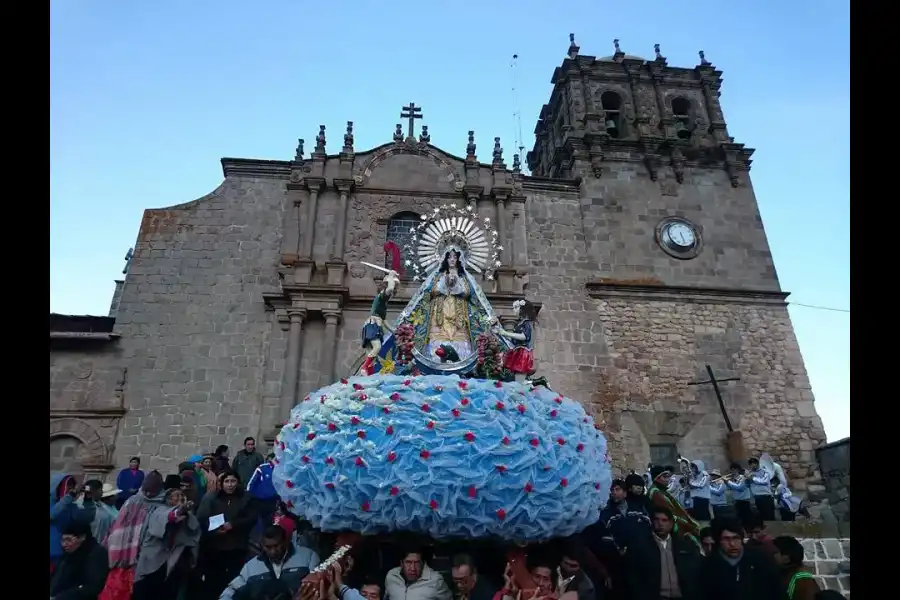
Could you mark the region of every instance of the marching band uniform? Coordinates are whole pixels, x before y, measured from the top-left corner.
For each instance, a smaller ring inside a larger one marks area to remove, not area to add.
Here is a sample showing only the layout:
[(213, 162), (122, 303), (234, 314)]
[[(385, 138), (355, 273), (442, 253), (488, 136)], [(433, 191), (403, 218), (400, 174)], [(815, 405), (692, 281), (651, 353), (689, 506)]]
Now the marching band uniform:
[(709, 475), (706, 471), (703, 461), (697, 460), (691, 461), (691, 476), (687, 481), (687, 486), (689, 490), (692, 504), (691, 513), (694, 518), (699, 520), (706, 521), (711, 519), (709, 510), (710, 500), (710, 479)]
[(760, 465), (758, 459), (750, 459), (751, 469), (749, 480), (749, 487), (757, 509), (763, 521), (775, 521), (775, 505), (771, 487), (772, 474), (764, 467)]

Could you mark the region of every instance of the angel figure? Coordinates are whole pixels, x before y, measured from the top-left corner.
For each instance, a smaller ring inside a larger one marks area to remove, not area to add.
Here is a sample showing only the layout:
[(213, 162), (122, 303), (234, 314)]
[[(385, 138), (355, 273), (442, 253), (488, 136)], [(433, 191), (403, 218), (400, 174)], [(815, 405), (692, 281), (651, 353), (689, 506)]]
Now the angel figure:
[(361, 368), (361, 372), (366, 375), (373, 375), (375, 363), (382, 346), (386, 329), (393, 334), (393, 328), (386, 322), (388, 303), (393, 295), (400, 278), (398, 272), (389, 269), (383, 280), (379, 283), (378, 290), (373, 300), (370, 315), (364, 322), (361, 334), (363, 349), (368, 351), (365, 361)]
[(495, 333), (510, 340), (513, 346), (511, 350), (504, 353), (504, 367), (515, 375), (517, 381), (521, 382), (534, 373), (533, 346), (533, 326), (536, 321), (537, 315), (536, 307), (529, 300), (519, 299), (512, 304), (517, 317), (517, 321), (512, 331), (507, 331), (501, 327), (495, 327)]

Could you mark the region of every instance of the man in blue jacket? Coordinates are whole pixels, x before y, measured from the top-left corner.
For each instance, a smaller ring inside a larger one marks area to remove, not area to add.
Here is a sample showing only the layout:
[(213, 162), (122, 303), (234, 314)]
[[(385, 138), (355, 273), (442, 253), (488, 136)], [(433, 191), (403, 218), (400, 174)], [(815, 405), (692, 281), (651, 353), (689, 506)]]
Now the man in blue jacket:
[(247, 485), (247, 489), (256, 505), (263, 527), (271, 525), (276, 507), (278, 496), (272, 481), (272, 477), (275, 455), (271, 452), (266, 458), (265, 462), (256, 468)]

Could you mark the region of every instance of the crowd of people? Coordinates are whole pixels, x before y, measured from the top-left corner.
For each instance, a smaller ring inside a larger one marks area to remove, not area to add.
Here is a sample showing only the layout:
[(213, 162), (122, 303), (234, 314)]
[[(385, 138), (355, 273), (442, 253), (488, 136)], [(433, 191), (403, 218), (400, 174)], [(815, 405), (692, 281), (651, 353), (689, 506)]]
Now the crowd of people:
[[(747, 475), (736, 464), (725, 484), (746, 486), (731, 489), (731, 501), (719, 502), (712, 487), (724, 479), (695, 460), (679, 484), (690, 491), (687, 511), (682, 504), (683, 492), (671, 483), (678, 475), (673, 468), (652, 467), (647, 477), (633, 473), (612, 483), (609, 500), (595, 524), (575, 537), (527, 548), (527, 576), (524, 582), (504, 560), (506, 547), (484, 540), (425, 546), (413, 539), (367, 538), (321, 572), (322, 559), (335, 551), (335, 537), (316, 531), (279, 499), (271, 481), (273, 460), (258, 453), (252, 437), (232, 459), (224, 445), (211, 454), (193, 456), (179, 466), (179, 472), (165, 477), (157, 471), (143, 472), (136, 456), (119, 475), (115, 486), (92, 480), (79, 485), (72, 476), (51, 473), (50, 597), (54, 600), (624, 600), (676, 599), (693, 600), (825, 600), (843, 597), (836, 592), (820, 590), (813, 575), (803, 568), (804, 552), (799, 540), (788, 536), (768, 538), (764, 523), (775, 516), (771, 480), (778, 476), (751, 459)], [(310, 573), (321, 571), (317, 583), (303, 583)], [(701, 530), (695, 519), (706, 520), (712, 515), (710, 526)], [(767, 483), (770, 501), (761, 500)]]

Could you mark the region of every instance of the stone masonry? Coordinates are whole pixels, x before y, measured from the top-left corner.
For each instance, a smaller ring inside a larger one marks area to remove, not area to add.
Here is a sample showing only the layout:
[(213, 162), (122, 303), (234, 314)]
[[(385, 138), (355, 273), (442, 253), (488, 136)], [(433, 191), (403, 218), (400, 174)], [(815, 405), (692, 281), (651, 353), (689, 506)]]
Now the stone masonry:
[[(190, 454), (224, 443), (236, 447), (247, 434), (270, 439), (293, 405), (306, 394), (346, 374), (361, 355), (359, 332), (377, 286), (377, 278), (357, 261), (382, 262), (392, 221), (421, 215), (444, 203), (470, 204), (496, 224), (504, 249), (497, 281), (484, 281), (485, 292), (506, 325), (510, 322), (512, 301), (524, 296), (542, 305), (536, 330), (536, 360), (555, 390), (582, 401), (608, 433), (613, 461), (622, 469), (641, 467), (664, 448), (720, 468), (728, 466), (724, 420), (710, 386), (687, 386), (713, 368), (718, 377), (741, 377), (723, 386), (727, 412), (749, 453), (769, 452), (789, 471), (795, 490), (811, 495), (825, 492), (813, 452), (826, 440), (765, 236), (749, 175), (751, 151), (730, 138), (718, 100), (722, 74), (703, 58), (697, 68), (671, 68), (661, 55), (649, 61), (620, 53), (601, 59), (580, 54), (573, 41), (569, 55), (553, 75), (553, 92), (536, 126), (536, 143), (526, 158), (532, 175), (522, 174), (518, 155), (508, 166), (499, 142), (480, 149), (492, 162), (479, 162), (474, 133), (462, 158), (431, 145), (430, 136), (392, 133), (393, 123), (365, 125), (384, 128), (386, 144), (357, 153), (351, 126), (339, 135), (321, 128), (309, 156), (302, 142), (293, 160), (221, 159), (225, 179), (215, 191), (193, 202), (145, 212), (124, 283), (119, 289), (111, 351), (93, 358), (97, 371), (127, 372), (121, 421), (114, 429), (97, 430), (117, 467), (134, 454), (144, 456), (147, 467), (171, 468)], [(675, 217), (692, 229), (696, 244), (681, 256), (663, 246), (663, 225)], [(410, 282), (402, 284), (392, 305), (393, 318), (417, 287)], [(57, 389), (74, 385), (76, 373), (59, 368), (51, 377)], [(51, 413), (51, 436), (78, 437), (55, 428)]]
[(828, 589), (841, 592), (846, 598), (850, 598), (850, 538), (825, 538), (806, 538), (800, 539), (805, 551), (805, 565), (808, 571), (816, 576), (820, 589)]
[(850, 437), (820, 447), (816, 452), (824, 481), (826, 492), (833, 514), (840, 521), (850, 523)]

